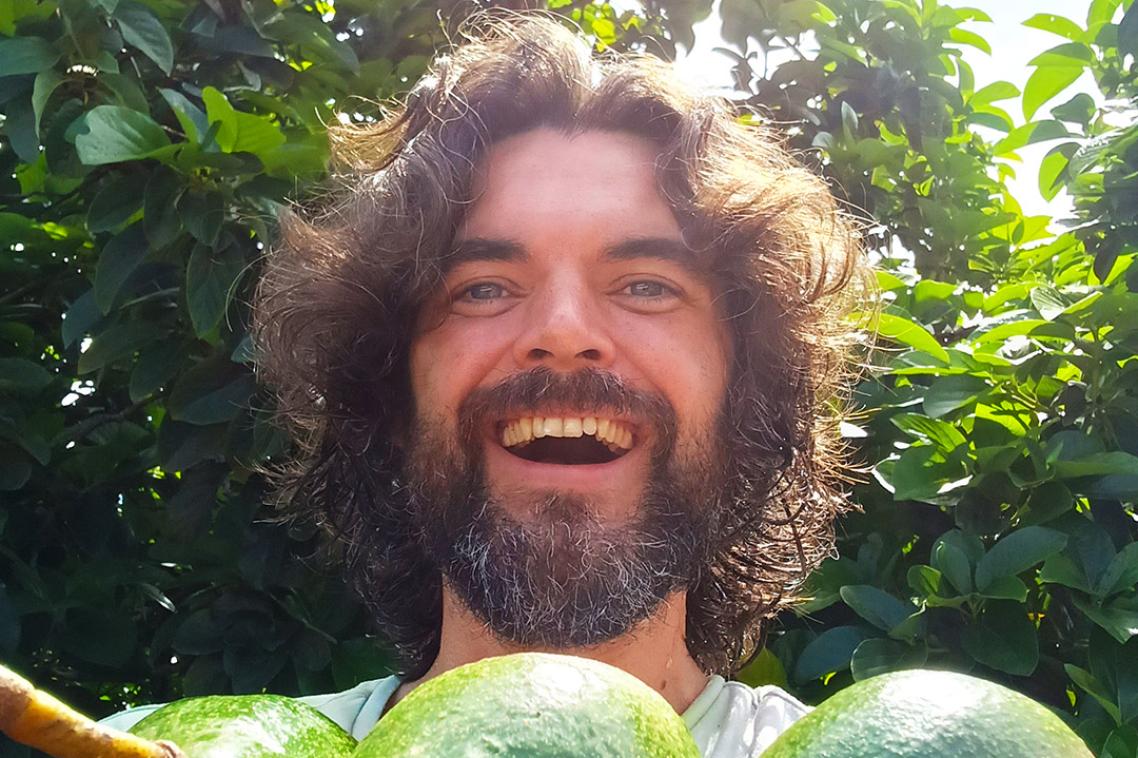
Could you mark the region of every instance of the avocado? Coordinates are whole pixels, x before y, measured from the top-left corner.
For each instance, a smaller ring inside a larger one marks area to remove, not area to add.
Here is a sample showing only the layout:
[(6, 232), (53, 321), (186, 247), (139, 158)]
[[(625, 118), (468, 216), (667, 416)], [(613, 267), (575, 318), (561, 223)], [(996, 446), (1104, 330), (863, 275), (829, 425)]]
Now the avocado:
[(163, 740), (174, 743), (190, 758), (269, 758), (279, 756), (294, 758), (338, 758), (352, 755), (356, 741), (335, 723), (311, 706), (284, 696), (272, 695), (237, 695), (188, 698), (170, 703), (142, 719), (130, 729), (131, 733), (152, 740)]

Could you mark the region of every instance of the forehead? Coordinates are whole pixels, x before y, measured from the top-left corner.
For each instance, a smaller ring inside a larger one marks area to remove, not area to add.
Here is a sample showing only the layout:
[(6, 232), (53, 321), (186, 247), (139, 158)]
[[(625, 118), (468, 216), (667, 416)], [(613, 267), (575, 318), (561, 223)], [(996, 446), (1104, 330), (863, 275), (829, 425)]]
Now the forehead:
[(511, 137), (492, 146), (476, 172), (472, 202), (459, 232), (459, 239), (474, 237), (516, 240), (526, 246), (582, 244), (610, 245), (631, 236), (680, 237), (680, 228), (670, 207), (658, 189), (655, 169), (658, 152), (648, 140), (619, 132), (591, 131), (568, 135), (553, 129), (542, 128)]

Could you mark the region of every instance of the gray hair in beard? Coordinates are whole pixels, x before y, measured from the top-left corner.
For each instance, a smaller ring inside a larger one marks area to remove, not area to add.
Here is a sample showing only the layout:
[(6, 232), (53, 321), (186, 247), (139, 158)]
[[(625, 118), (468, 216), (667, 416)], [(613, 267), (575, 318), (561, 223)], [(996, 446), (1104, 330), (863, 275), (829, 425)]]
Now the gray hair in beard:
[[(462, 603), (497, 637), (513, 644), (559, 648), (586, 647), (614, 639), (654, 614), (669, 594), (694, 584), (708, 560), (708, 549), (720, 509), (716, 499), (723, 490), (718, 429), (703, 430), (687, 449), (694, 452), (681, 460), (676, 454), (676, 417), (670, 405), (661, 398), (632, 389), (614, 375), (596, 369), (565, 376), (541, 369), (514, 376), (495, 387), (474, 391), (460, 409), (457, 435), (442, 420), (417, 417), (407, 473), (408, 494), (422, 544)], [(553, 491), (537, 492), (526, 510), (532, 518), (522, 521), (509, 514), (486, 485), (480, 435), (485, 423), (525, 412), (536, 413), (553, 399), (559, 404), (629, 415), (653, 426), (655, 440), (648, 481), (632, 520), (618, 526), (603, 523), (586, 497)]]

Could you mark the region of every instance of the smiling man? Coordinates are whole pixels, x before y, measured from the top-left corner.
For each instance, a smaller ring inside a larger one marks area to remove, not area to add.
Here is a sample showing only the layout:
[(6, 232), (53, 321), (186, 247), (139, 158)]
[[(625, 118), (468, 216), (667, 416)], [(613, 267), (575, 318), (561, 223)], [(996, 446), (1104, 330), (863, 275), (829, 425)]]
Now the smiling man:
[(283, 502), (327, 527), (342, 544), (350, 578), (400, 659), (401, 675), (312, 700), (357, 736), (366, 734), (389, 706), (426, 679), (470, 661), (519, 650), (566, 652), (613, 663), (647, 682), (683, 714), (706, 756), (755, 756), (804, 709), (776, 687), (752, 688), (724, 681), (758, 649), (763, 627), (833, 546), (833, 518), (844, 509), (835, 416), (853, 334), (844, 320), (865, 275), (857, 243), (822, 181), (796, 164), (767, 130), (737, 121), (725, 104), (688, 92), (665, 64), (645, 58), (593, 58), (587, 45), (551, 19), (526, 17), (485, 24), (433, 68), (401, 107), (380, 123), (335, 133), (343, 183), (322, 212), (285, 219), (282, 245), (268, 260), (257, 303), (257, 340), (263, 377), (276, 389), (299, 451), (279, 482)]

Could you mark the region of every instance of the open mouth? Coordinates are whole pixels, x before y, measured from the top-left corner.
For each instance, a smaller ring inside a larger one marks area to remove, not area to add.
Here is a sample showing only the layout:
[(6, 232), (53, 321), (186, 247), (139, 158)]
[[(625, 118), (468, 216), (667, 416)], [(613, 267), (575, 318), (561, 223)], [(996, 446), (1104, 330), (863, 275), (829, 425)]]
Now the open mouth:
[(527, 416), (507, 421), (499, 426), (499, 441), (506, 450), (516, 456), (532, 462), (565, 465), (580, 465), (609, 463), (625, 455), (634, 447), (635, 441), (632, 426), (626, 422), (603, 417), (555, 417)]

